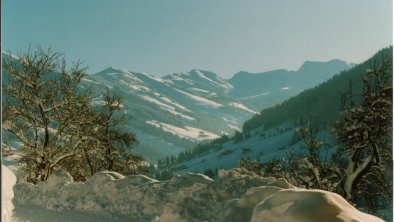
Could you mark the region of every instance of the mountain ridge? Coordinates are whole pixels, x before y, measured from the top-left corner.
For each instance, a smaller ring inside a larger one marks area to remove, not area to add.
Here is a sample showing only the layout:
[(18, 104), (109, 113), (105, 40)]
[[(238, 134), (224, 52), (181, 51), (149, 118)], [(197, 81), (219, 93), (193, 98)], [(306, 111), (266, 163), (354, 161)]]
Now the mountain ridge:
[(322, 155), (330, 156), (333, 151), (336, 147), (335, 137), (330, 133), (336, 122), (340, 116), (340, 107), (339, 98), (334, 92), (340, 93), (347, 90), (351, 80), (354, 92), (362, 91), (362, 75), (369, 69), (371, 64), (379, 65), (384, 57), (392, 62), (393, 50), (392, 46), (379, 51), (370, 58), (348, 70), (334, 76), (328, 80), (289, 99), (284, 102), (273, 107), (262, 110), (259, 114), (255, 115), (244, 123), (242, 131), (231, 138), (221, 142), (216, 143), (205, 150), (205, 153), (201, 153), (185, 161), (177, 163), (173, 166), (174, 172), (180, 173), (185, 171), (204, 172), (208, 170), (221, 169), (229, 169), (237, 166), (238, 162), (241, 158), (262, 162), (266, 162), (276, 158), (280, 159), (287, 156), (286, 151), (301, 153), (305, 152), (304, 145), (301, 136), (297, 134), (304, 121), (310, 121), (314, 128), (319, 130), (322, 140), (329, 145), (323, 145)]
[[(297, 71), (291, 71), (284, 69), (278, 69), (261, 73), (257, 73), (239, 72), (230, 79), (228, 81), (234, 86), (233, 90), (229, 94), (234, 97), (240, 99), (247, 104), (254, 107), (259, 110), (273, 106), (289, 98), (293, 95), (295, 95), (322, 82), (327, 80), (334, 75), (350, 68), (351, 66), (346, 62), (338, 59), (334, 59), (326, 62), (312, 61), (305, 61)], [(256, 97), (255, 95), (261, 95)]]
[[(238, 98), (232, 95), (235, 87), (232, 83), (213, 72), (197, 69), (193, 69), (188, 72), (171, 74), (160, 78), (150, 74), (130, 71), (125, 69), (110, 66), (99, 72), (86, 76), (81, 87), (91, 87), (96, 99), (92, 102), (100, 104), (100, 94), (108, 90), (114, 92), (124, 98), (124, 114), (131, 119), (129, 129), (137, 134), (141, 144), (136, 149), (151, 161), (170, 155), (175, 155), (182, 151), (193, 148), (197, 143), (219, 137), (225, 134), (231, 135), (236, 131), (240, 131), (244, 121), (258, 113), (259, 109), (250, 104), (248, 100), (243, 98)], [(296, 95), (296, 91), (292, 88), (283, 83), (278, 86), (277, 92), (286, 92), (286, 98)], [(248, 96), (264, 97), (264, 88), (260, 87), (260, 91)], [(271, 102), (275, 104), (280, 103), (283, 99), (274, 98)], [(6, 54), (2, 56), (12, 59), (17, 59)], [(277, 93), (271, 89), (270, 94)]]

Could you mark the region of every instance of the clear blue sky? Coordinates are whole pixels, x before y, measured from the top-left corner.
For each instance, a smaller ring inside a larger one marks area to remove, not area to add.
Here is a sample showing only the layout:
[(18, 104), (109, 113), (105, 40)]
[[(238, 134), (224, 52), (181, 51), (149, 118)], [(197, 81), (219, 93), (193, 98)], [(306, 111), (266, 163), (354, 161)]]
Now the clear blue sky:
[(119, 67), (134, 71), (145, 72), (160, 76), (176, 72), (182, 72), (197, 68), (213, 71), (224, 77), (229, 77), (239, 71), (261, 72), (278, 68), (297, 69), (306, 60), (314, 60), (325, 61), (336, 58), (358, 63), (366, 59), (378, 50), (392, 44), (393, 38), (392, 0), (372, 0), (246, 0), (122, 0), (2, 0), (2, 50), (11, 50), (15, 52), (23, 52), (31, 45), (39, 44), (45, 47), (50, 46), (56, 51), (65, 53), (67, 61), (81, 59), (90, 67), (89, 73), (97, 72), (109, 66)]

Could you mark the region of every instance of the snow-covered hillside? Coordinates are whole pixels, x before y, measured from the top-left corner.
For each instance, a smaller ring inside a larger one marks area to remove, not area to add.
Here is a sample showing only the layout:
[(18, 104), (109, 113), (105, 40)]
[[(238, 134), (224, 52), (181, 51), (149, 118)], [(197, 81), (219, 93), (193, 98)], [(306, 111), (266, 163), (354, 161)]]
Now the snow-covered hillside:
[[(218, 169), (231, 169), (240, 166), (242, 160), (247, 160), (252, 162), (256, 161), (260, 163), (267, 163), (274, 160), (287, 162), (291, 153), (298, 155), (308, 155), (308, 151), (302, 138), (301, 131), (301, 127), (296, 127), (287, 123), (271, 128), (266, 129), (262, 127), (257, 128), (245, 134), (238, 134), (243, 137), (235, 136), (225, 142), (217, 143), (213, 145), (206, 151), (194, 155), (190, 158), (171, 164), (165, 164), (159, 165), (159, 172), (171, 171), (173, 174), (186, 172), (203, 173), (207, 175), (216, 175)], [(317, 133), (317, 140), (324, 141), (319, 150), (319, 155), (322, 161), (328, 161), (337, 148), (332, 141), (333, 139), (331, 135), (324, 131)]]
[[(87, 77), (84, 82), (84, 87), (91, 87), (96, 95), (108, 89), (123, 97), (125, 113), (130, 117), (130, 129), (136, 133), (140, 143), (138, 151), (151, 160), (168, 155), (174, 155), (185, 149), (190, 149), (199, 142), (216, 138), (224, 134), (232, 134), (235, 129), (239, 130), (242, 123), (257, 111), (226, 94), (233, 86), (213, 73), (199, 70), (193, 70), (189, 73), (175, 74), (161, 78), (145, 73), (137, 73), (111, 67), (101, 72)], [(95, 103), (100, 103), (100, 97), (96, 98)]]
[[(192, 148), (199, 142), (216, 138), (224, 134), (233, 134), (235, 130), (240, 130), (243, 122), (258, 112), (261, 107), (250, 101), (259, 101), (264, 104), (274, 105), (298, 93), (304, 88), (311, 87), (323, 81), (347, 67), (345, 63), (338, 60), (327, 62), (310, 62), (303, 65), (298, 72), (282, 71), (285, 73), (275, 71), (257, 75), (251, 74), (237, 74), (231, 80), (226, 80), (211, 72), (195, 69), (189, 72), (181, 73), (176, 73), (159, 78), (146, 73), (137, 73), (122, 69), (110, 67), (96, 74), (88, 76), (85, 80), (85, 85), (93, 88), (96, 93), (108, 89), (114, 91), (125, 99), (125, 111), (132, 119), (130, 126), (131, 130), (135, 131), (140, 139), (141, 144), (137, 150), (151, 160), (168, 155), (175, 155), (183, 150)], [(322, 75), (314, 73), (320, 67), (325, 71)], [(307, 81), (308, 74), (313, 75), (311, 83)]]
[[(200, 142), (210, 140), (219, 137), (224, 134), (233, 134), (235, 130), (241, 131), (242, 123), (260, 111), (258, 106), (250, 101), (258, 101), (274, 105), (281, 102), (288, 97), (295, 96), (298, 92), (290, 80), (295, 79), (304, 81), (306, 72), (311, 73), (321, 66), (325, 71), (323, 76), (314, 75), (312, 85), (324, 81), (327, 76), (331, 76), (344, 67), (342, 62), (333, 63), (322, 63), (305, 64), (301, 70), (305, 70), (303, 75), (295, 73), (283, 76), (275, 71), (257, 75), (247, 75), (237, 74), (231, 80), (226, 80), (211, 72), (196, 69), (183, 73), (176, 73), (159, 78), (147, 73), (138, 73), (123, 69), (110, 67), (98, 73), (87, 76), (83, 81), (82, 87), (91, 89), (95, 97), (94, 104), (101, 104), (102, 99), (99, 95), (109, 90), (121, 96), (124, 100), (124, 113), (130, 121), (129, 129), (136, 134), (140, 143), (136, 150), (151, 162), (169, 155), (176, 155), (183, 151), (191, 149)], [(3, 70), (3, 85), (8, 83), (7, 72)], [(2, 55), (7, 59), (17, 59), (6, 54)], [(323, 67), (330, 67), (329, 71)]]
[(352, 67), (352, 65), (340, 60), (335, 59), (326, 62), (308, 61), (304, 62), (298, 70), (294, 71), (289, 71), (284, 69), (280, 69), (261, 73), (251, 73), (243, 71), (236, 74), (230, 79), (227, 81), (233, 85), (233, 88), (229, 94), (235, 98), (239, 99), (244, 103), (259, 109), (267, 108), (275, 105), (301, 92), (306, 89), (311, 88), (329, 79), (334, 75), (339, 73)]
[(240, 141), (236, 141), (234, 138), (227, 142), (221, 145), (219, 149), (217, 148), (196, 157), (190, 160), (171, 166), (175, 172), (189, 172), (203, 173), (207, 170), (211, 169), (211, 170), (224, 168), (227, 169), (236, 168), (241, 158), (265, 162), (275, 158), (281, 158), (286, 156), (286, 150), (291, 149), (297, 150), (297, 152), (305, 152), (301, 149), (302, 145), (302, 141), (294, 141), (295, 128), (287, 123), (282, 125), (271, 129), (265, 129), (262, 127), (256, 129), (251, 132)]
[(220, 179), (214, 180), (204, 175), (189, 173), (175, 176), (169, 180), (159, 181), (140, 175), (129, 176), (125, 177), (117, 173), (108, 171), (95, 174), (91, 179), (84, 183), (74, 183), (71, 176), (63, 172), (58, 172), (50, 176), (48, 181), (35, 185), (20, 183), (15, 186), (16, 195), (14, 199), (17, 211), (14, 216), (15, 220), (26, 219), (33, 222), (54, 220), (59, 221), (128, 221), (185, 222), (189, 221), (226, 222), (268, 222), (272, 221), (283, 222), (318, 222), (322, 221), (339, 222), (367, 221), (372, 222), (383, 222), (379, 218), (358, 211), (339, 195), (321, 190), (309, 190), (296, 188), (283, 179), (263, 178), (242, 169), (234, 169), (229, 171), (219, 170)]

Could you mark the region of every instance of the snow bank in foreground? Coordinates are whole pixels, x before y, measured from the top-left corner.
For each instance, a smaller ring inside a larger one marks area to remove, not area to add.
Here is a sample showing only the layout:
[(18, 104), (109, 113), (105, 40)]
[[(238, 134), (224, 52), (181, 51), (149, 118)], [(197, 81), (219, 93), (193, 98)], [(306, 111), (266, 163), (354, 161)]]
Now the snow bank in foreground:
[(383, 221), (376, 217), (362, 213), (353, 207), (337, 194), (319, 190), (308, 190), (296, 188), (283, 179), (263, 178), (237, 168), (229, 171), (220, 170), (218, 180), (213, 180), (204, 175), (188, 173), (178, 175), (167, 181), (158, 181), (142, 175), (130, 176), (125, 177), (115, 172), (104, 172), (98, 173), (85, 183), (74, 183), (69, 174), (60, 172), (51, 175), (47, 182), (34, 185), (23, 183), (17, 184), (14, 188), (17, 194), (14, 200), (17, 205), (33, 205), (55, 210), (75, 210), (92, 213), (104, 213), (116, 217), (120, 215), (128, 219), (124, 221), (170, 221), (174, 222), (187, 221), (221, 221), (231, 222), (250, 221), (255, 222), (284, 221), (301, 221), (306, 222), (319, 221), (372, 221)]
[(360, 212), (339, 195), (334, 193), (320, 190), (309, 190), (286, 189), (277, 192), (260, 203), (254, 208), (252, 222), (266, 222), (283, 221), (302, 222), (327, 221), (333, 222), (348, 221), (367, 221), (371, 222), (376, 221), (383, 221), (375, 217), (361, 212)]
[(1, 165), (2, 175), (1, 181), (2, 185), (1, 190), (2, 219), (1, 221), (6, 222), (11, 221), (12, 212), (14, 208), (14, 206), (12, 202), (12, 200), (14, 196), (13, 187), (16, 182), (16, 177), (10, 169), (5, 166)]

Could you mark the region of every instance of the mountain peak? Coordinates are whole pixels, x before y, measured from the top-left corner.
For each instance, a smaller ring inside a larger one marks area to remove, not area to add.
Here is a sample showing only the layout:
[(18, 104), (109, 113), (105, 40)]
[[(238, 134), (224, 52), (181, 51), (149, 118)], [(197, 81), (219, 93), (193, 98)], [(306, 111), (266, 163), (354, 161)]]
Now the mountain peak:
[(131, 72), (126, 70), (127, 69), (116, 68), (118, 67), (109, 66), (109, 67), (95, 74), (98, 75), (105, 75), (117, 73), (120, 74), (131, 74)]
[(202, 78), (208, 78), (212, 80), (212, 79), (216, 79), (220, 78), (217, 74), (212, 72), (199, 69), (192, 69), (190, 72), (190, 74), (194, 74)]
[(322, 69), (338, 69), (338, 67), (343, 70), (350, 68), (350, 65), (346, 62), (338, 59), (334, 59), (326, 62), (318, 61), (305, 61), (302, 65), (298, 70), (298, 72), (313, 72), (318, 71)]
[(122, 69), (116, 67), (110, 66), (109, 67), (103, 70), (102, 72), (123, 72), (126, 70)]

